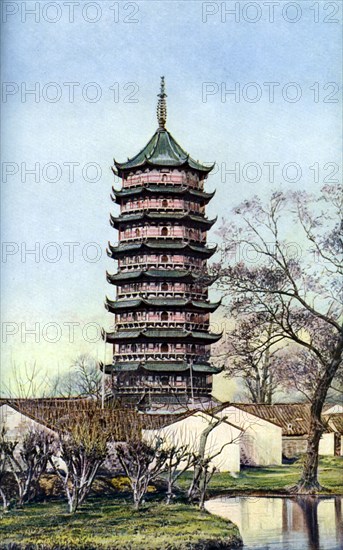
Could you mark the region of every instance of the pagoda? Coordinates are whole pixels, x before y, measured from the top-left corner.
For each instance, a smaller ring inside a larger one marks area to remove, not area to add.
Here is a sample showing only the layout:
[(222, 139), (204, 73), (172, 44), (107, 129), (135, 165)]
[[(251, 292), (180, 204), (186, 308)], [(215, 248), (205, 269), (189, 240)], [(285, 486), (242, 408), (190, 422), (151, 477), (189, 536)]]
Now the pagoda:
[(110, 223), (119, 233), (118, 244), (109, 244), (108, 255), (117, 262), (117, 273), (107, 275), (108, 282), (116, 288), (116, 299), (106, 298), (105, 306), (114, 316), (114, 331), (103, 333), (105, 341), (113, 345), (113, 364), (105, 366), (105, 373), (112, 375), (114, 396), (124, 403), (147, 408), (156, 404), (162, 405), (197, 403), (211, 400), (212, 376), (220, 371), (209, 364), (210, 345), (218, 341), (222, 334), (212, 334), (209, 329), (209, 316), (220, 304), (208, 301), (208, 287), (213, 281), (206, 270), (207, 259), (213, 255), (216, 247), (206, 246), (206, 234), (216, 220), (209, 220), (205, 215), (205, 206), (215, 194), (204, 192), (204, 183), (213, 166), (206, 166), (194, 160), (180, 146), (166, 128), (166, 98), (164, 77), (162, 77), (157, 109), (158, 129), (144, 148), (135, 156), (123, 163), (115, 162), (112, 171), (123, 180), (121, 189), (113, 189), (112, 201), (120, 206), (120, 216), (110, 216)]

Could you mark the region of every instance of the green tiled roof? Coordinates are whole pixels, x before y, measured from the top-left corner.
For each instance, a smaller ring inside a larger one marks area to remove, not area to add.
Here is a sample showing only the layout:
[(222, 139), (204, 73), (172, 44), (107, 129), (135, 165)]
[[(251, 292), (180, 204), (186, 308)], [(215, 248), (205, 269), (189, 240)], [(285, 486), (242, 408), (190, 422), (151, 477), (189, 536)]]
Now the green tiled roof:
[(217, 218), (210, 220), (201, 215), (197, 215), (175, 212), (143, 212), (132, 214), (125, 214), (118, 217), (110, 216), (110, 222), (113, 228), (118, 228), (120, 224), (124, 224), (138, 222), (151, 221), (175, 221), (182, 222), (182, 225), (200, 227), (206, 229), (211, 227), (215, 223)]
[(206, 166), (191, 158), (187, 152), (183, 150), (170, 133), (164, 128), (159, 128), (146, 145), (139, 153), (126, 162), (121, 163), (114, 161), (116, 169), (120, 177), (126, 171), (130, 171), (148, 166), (155, 167), (183, 167), (207, 174), (213, 169), (214, 165)]
[[(105, 366), (105, 370), (108, 374), (114, 371), (117, 372), (136, 371), (140, 369), (151, 372), (184, 372), (189, 370), (190, 366), (187, 362), (175, 362), (171, 361), (167, 362), (161, 361), (149, 361), (147, 362), (128, 362), (116, 363)], [(193, 372), (198, 372), (210, 374), (216, 374), (223, 370), (207, 364), (193, 364), (192, 369)]]
[(167, 309), (180, 308), (188, 310), (197, 310), (213, 312), (219, 307), (221, 301), (214, 303), (206, 302), (194, 300), (190, 300), (181, 298), (140, 298), (129, 300), (125, 299), (121, 300), (110, 300), (107, 296), (106, 298), (105, 306), (111, 313), (116, 313), (122, 311), (132, 310), (140, 308), (163, 308)]
[(122, 188), (121, 190), (117, 190), (112, 187), (113, 194), (112, 201), (120, 203), (122, 198), (127, 198), (135, 196), (154, 195), (173, 195), (184, 196), (184, 198), (190, 198), (194, 201), (207, 202), (214, 196), (215, 192), (207, 193), (203, 191), (190, 188), (191, 187), (172, 185), (163, 185), (149, 184), (146, 186), (142, 186), (127, 188)]
[(193, 283), (199, 281), (203, 286), (212, 284), (216, 278), (206, 274), (198, 275), (191, 271), (185, 270), (169, 269), (149, 269), (151, 270), (120, 271), (115, 274), (106, 273), (106, 276), (109, 283), (114, 284), (122, 284), (126, 282), (144, 280), (162, 280), (166, 281), (170, 280), (174, 280)]
[(109, 249), (106, 254), (115, 259), (118, 257), (132, 253), (134, 254), (141, 253), (145, 251), (151, 252), (152, 251), (160, 252), (164, 251), (168, 252), (172, 251), (183, 252), (187, 254), (207, 258), (211, 257), (215, 253), (217, 246), (210, 248), (203, 245), (197, 245), (189, 243), (181, 242), (177, 240), (159, 240), (153, 241), (129, 243), (119, 243), (118, 246), (114, 246), (109, 243)]
[(181, 341), (188, 341), (191, 343), (210, 344), (216, 342), (221, 338), (222, 334), (218, 334), (196, 331), (186, 331), (178, 329), (146, 329), (144, 330), (124, 330), (117, 332), (107, 333), (103, 332), (103, 336), (106, 342), (111, 343), (132, 343), (132, 339), (136, 342), (151, 341), (155, 342), (160, 341), (164, 342), (180, 340)]

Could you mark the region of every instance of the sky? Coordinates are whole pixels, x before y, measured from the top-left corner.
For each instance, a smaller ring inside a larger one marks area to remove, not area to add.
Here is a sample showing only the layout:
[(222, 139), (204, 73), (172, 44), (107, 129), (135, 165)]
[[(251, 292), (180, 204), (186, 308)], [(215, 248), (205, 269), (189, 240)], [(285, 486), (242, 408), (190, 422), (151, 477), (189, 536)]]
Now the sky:
[[(134, 155), (145, 145), (157, 128), (156, 107), (160, 76), (165, 75), (168, 113), (167, 128), (193, 158), (217, 164), (207, 183), (207, 191), (217, 190), (206, 212), (210, 218), (218, 214), (218, 222), (208, 235), (208, 242), (216, 242), (221, 218), (229, 219), (234, 205), (255, 194), (265, 197), (275, 188), (318, 191), (325, 182), (341, 179), (340, 141), (341, 81), (340, 41), (342, 4), (338, 2), (279, 2), (121, 1), (104, 0), (95, 2), (2, 2), (2, 189), (1, 193), (2, 259), (2, 343), (1, 382), (8, 383), (14, 363), (21, 369), (34, 363), (51, 376), (65, 371), (79, 353), (89, 353), (109, 362), (112, 351), (100, 339), (100, 327), (110, 328), (112, 318), (103, 308), (104, 296), (114, 297), (114, 289), (106, 282), (105, 271), (114, 272), (113, 261), (106, 256), (107, 241), (116, 242), (116, 233), (109, 225), (109, 213), (116, 211), (110, 199), (111, 185), (119, 186), (110, 169), (114, 157), (121, 162)], [(220, 325), (223, 313), (220, 309), (213, 319)]]

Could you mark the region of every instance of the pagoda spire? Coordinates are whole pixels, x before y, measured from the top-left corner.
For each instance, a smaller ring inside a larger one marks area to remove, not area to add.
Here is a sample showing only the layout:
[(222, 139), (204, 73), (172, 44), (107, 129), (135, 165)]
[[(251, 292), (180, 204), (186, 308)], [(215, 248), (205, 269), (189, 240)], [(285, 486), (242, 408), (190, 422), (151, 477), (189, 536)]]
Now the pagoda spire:
[(158, 122), (159, 126), (159, 129), (165, 129), (165, 125), (167, 116), (167, 110), (166, 99), (167, 95), (165, 92), (165, 83), (164, 76), (162, 76), (161, 79), (160, 89), (160, 93), (158, 94), (157, 115)]

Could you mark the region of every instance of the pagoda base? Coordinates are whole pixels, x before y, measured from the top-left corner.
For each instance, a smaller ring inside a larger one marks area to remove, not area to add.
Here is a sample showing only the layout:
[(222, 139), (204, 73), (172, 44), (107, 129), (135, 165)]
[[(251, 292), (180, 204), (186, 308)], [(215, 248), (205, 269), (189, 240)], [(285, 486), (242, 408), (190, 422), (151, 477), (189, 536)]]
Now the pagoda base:
[(114, 399), (120, 401), (123, 406), (132, 406), (137, 408), (142, 411), (153, 409), (175, 408), (176, 409), (183, 408), (183, 409), (195, 404), (201, 405), (212, 400), (211, 391), (212, 387), (204, 388), (193, 388), (192, 392), (190, 388), (186, 390), (184, 389), (158, 388), (151, 389), (149, 388), (125, 387), (127, 388), (118, 388), (114, 389), (113, 394)]

